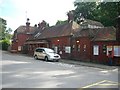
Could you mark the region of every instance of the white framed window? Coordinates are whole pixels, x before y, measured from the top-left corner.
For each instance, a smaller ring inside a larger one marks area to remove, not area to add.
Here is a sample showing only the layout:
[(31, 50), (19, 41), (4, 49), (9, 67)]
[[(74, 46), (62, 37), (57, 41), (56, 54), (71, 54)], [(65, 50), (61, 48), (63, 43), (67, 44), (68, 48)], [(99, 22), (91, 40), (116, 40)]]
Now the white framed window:
[(93, 55), (99, 55), (99, 46), (98, 45), (94, 45), (93, 48)]
[(18, 51), (21, 51), (22, 47), (20, 46), (18, 46)]
[(119, 57), (120, 57), (120, 46), (114, 46), (114, 56)]
[(65, 49), (65, 53), (71, 53), (71, 47), (70, 46), (66, 46)]

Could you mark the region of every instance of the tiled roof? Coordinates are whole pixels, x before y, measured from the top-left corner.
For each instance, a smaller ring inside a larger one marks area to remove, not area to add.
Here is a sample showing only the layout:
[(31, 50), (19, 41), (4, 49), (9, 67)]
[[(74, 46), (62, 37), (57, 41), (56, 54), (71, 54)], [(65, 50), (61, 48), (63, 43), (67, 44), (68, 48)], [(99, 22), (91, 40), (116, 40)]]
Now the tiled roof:
[[(16, 29), (17, 33), (17, 34), (22, 33), (26, 33), (26, 26), (20, 26)], [(29, 26), (29, 32), (27, 33), (33, 34), (35, 31), (35, 27)]]
[(26, 26), (22, 25), (18, 27), (14, 32), (14, 34), (12, 38), (13, 40), (18, 38), (15, 36), (18, 34), (25, 34), (29, 33), (30, 34), (34, 34), (36, 30), (36, 28), (31, 26), (29, 26), (29, 32), (26, 32)]
[(88, 37), (92, 39), (92, 41), (103, 41), (116, 40), (116, 29), (113, 27), (103, 27), (105, 28), (91, 29), (79, 29), (79, 31), (74, 34), (74, 37)]
[(84, 29), (80, 28), (80, 27), (77, 23), (73, 22), (68, 23), (67, 21), (66, 23), (58, 25), (45, 28), (43, 30), (39, 29), (36, 29), (36, 30), (33, 35), (33, 36), (28, 39), (28, 41), (40, 40), (49, 38), (60, 37), (73, 35), (73, 37), (87, 37), (91, 38), (92, 41), (103, 41), (116, 40), (116, 29), (114, 27), (110, 27), (96, 28), (92, 28), (94, 29), (90, 28)]
[(41, 31), (37, 33), (31, 38), (29, 38), (29, 40), (42, 39), (51, 38), (56, 37), (69, 36), (73, 34), (75, 32), (76, 32), (77, 29), (75, 28), (79, 28), (79, 25), (78, 24), (74, 22), (69, 22), (71, 23), (66, 22), (66, 23), (54, 26), (49, 27), (42, 30), (43, 31), (39, 30)]
[(74, 37), (91, 37), (91, 38), (95, 37), (95, 36), (98, 31), (98, 29), (79, 29), (78, 32), (74, 33)]
[(107, 27), (99, 29), (98, 33), (96, 35), (93, 39), (93, 41), (110, 41), (114, 40), (112, 41), (116, 40), (116, 29), (113, 27)]

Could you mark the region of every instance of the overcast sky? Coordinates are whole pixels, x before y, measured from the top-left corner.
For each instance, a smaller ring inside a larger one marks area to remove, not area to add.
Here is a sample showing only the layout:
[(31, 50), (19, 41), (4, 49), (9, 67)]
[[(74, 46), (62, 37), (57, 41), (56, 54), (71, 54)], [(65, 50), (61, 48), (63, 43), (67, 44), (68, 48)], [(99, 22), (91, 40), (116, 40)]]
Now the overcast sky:
[(57, 20), (65, 20), (67, 19), (67, 15), (66, 14), (69, 10), (73, 10), (74, 8), (74, 1), (76, 0), (0, 0), (0, 17), (1, 17), (7, 20), (7, 27), (9, 27), (13, 29), (14, 30), (21, 25), (25, 25), (26, 21), (26, 18), (30, 18), (31, 25), (34, 26), (34, 24), (37, 24), (43, 20), (44, 20), (50, 24), (50, 26), (55, 24)]

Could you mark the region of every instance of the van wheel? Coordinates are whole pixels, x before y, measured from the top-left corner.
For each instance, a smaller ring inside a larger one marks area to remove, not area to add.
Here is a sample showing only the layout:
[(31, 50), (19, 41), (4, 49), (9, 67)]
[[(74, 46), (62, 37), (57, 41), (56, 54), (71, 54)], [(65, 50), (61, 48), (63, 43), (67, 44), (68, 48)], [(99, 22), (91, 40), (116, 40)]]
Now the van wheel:
[(36, 54), (34, 57), (37, 61), (38, 58)]
[(46, 55), (45, 60), (46, 61), (48, 61), (48, 57)]

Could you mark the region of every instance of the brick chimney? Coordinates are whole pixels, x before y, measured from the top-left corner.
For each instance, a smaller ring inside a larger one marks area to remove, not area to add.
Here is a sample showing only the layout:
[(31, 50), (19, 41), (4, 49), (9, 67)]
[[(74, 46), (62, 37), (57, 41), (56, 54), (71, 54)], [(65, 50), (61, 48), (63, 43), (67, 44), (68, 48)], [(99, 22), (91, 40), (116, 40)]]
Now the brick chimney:
[(30, 24), (29, 20), (31, 19), (27, 18), (26, 27), (26, 32), (29, 32), (30, 30)]
[(42, 30), (43, 29), (46, 27), (47, 23), (43, 20), (41, 23)]
[(38, 28), (42, 29), (43, 30), (47, 25), (46, 21), (43, 20), (42, 22), (38, 24)]
[(120, 14), (117, 18), (117, 27), (116, 36), (116, 40), (119, 41), (120, 41)]
[(73, 11), (69, 11), (67, 14), (68, 18), (68, 22), (70, 22), (74, 20), (74, 16)]

